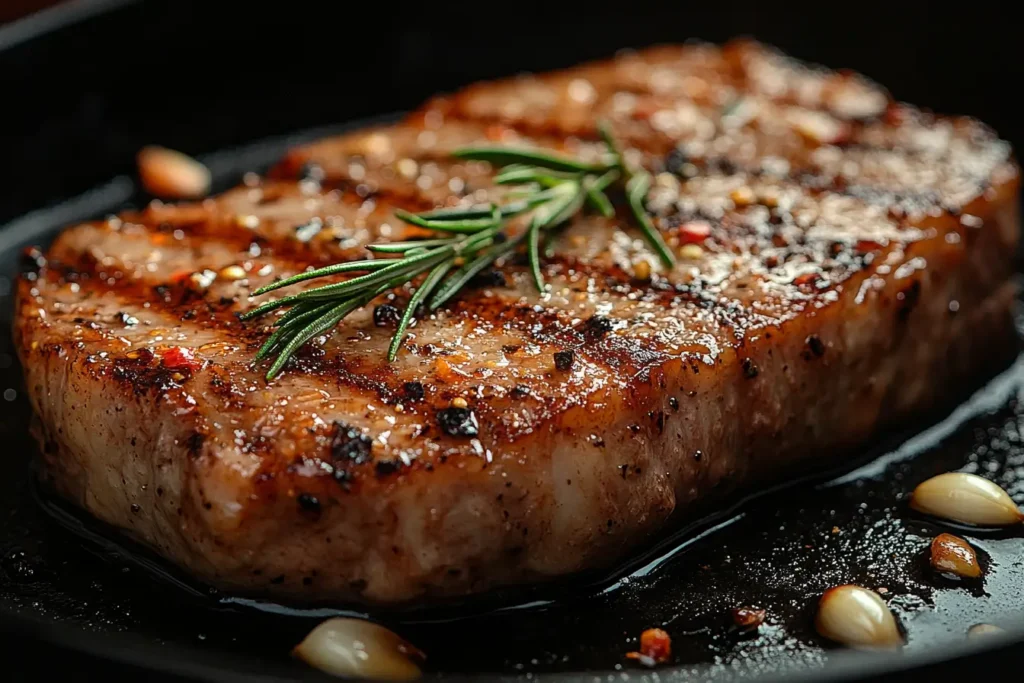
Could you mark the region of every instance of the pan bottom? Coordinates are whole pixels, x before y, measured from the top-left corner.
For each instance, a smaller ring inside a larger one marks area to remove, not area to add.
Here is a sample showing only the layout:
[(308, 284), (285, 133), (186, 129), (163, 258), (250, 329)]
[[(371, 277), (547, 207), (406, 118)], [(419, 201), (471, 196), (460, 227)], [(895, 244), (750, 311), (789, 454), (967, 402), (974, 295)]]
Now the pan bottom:
[[(806, 482), (760, 496), (637, 559), (622, 578), (543, 587), (497, 609), (481, 602), (473, 612), (456, 608), (415, 613), (375, 615), (429, 654), (428, 670), (448, 675), (501, 674), (517, 678), (547, 674), (575, 678), (579, 672), (640, 674), (643, 670), (625, 658), (642, 630), (658, 625), (673, 636), (674, 663), (659, 674), (719, 679), (815, 669), (836, 658), (835, 651), (813, 631), (813, 612), (820, 592), (839, 583), (858, 583), (882, 593), (907, 630), (906, 656), (938, 656), (964, 645), (967, 628), (984, 621), (1014, 628), (1024, 615), (1018, 598), (1024, 588), (1024, 540), (1019, 534), (958, 531), (977, 548), (988, 573), (977, 585), (951, 583), (930, 573), (925, 554), (932, 537), (947, 529), (908, 510), (905, 501), (916, 482), (940, 472), (961, 468), (994, 479), (1019, 500), (1024, 500), (1024, 378), (1023, 356), (938, 424), (912, 437), (893, 440), (895, 446), (856, 470), (826, 481)], [(0, 494), (8, 513), (0, 518), (0, 624), (74, 647), (202, 678), (245, 675), (247, 680), (297, 680), (310, 673), (287, 653), (318, 620), (338, 611), (330, 608), (298, 608), (222, 596), (182, 579), (142, 553), (129, 552), (61, 506), (34, 497), (30, 465), (35, 448), (26, 430), (30, 414), (9, 342), (10, 276), (0, 279), (0, 437), (7, 445)], [(59, 226), (119, 208), (131, 195), (130, 183), (122, 178), (97, 194), (30, 217), (0, 231), (0, 273), (13, 274), (20, 245), (46, 240)], [(231, 181), (277, 157), (294, 137), (215, 156), (209, 163), (220, 181)], [(767, 610), (766, 622), (756, 633), (739, 636), (729, 627), (728, 610), (743, 605)], [(153, 570), (175, 580), (154, 582)]]

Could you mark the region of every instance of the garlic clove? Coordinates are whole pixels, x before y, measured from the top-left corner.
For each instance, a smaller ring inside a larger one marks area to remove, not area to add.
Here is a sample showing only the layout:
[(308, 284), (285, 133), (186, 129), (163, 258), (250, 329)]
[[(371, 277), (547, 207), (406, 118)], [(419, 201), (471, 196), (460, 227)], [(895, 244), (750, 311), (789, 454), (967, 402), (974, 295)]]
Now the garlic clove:
[(137, 156), (137, 165), (140, 178), (146, 191), (155, 196), (170, 199), (193, 199), (205, 196), (210, 190), (212, 179), (209, 169), (198, 161), (180, 152), (157, 146), (149, 146), (142, 149)]
[(979, 476), (961, 472), (950, 472), (933, 477), (915, 487), (909, 505), (917, 511), (950, 520), (978, 526), (1004, 526), (1020, 523), (1024, 517), (1014, 502), (1004, 490), (992, 482)]
[(293, 654), (315, 668), (335, 676), (370, 680), (393, 681), (406, 681), (418, 679), (422, 672), (414, 660), (422, 660), (424, 656), (420, 651), (392, 631), (372, 622), (349, 618), (333, 618), (323, 622), (313, 629), (300, 644), (294, 648)]
[(930, 549), (930, 562), (932, 567), (940, 572), (966, 578), (980, 578), (982, 574), (981, 568), (974, 550), (964, 539), (944, 532), (933, 539)]
[(816, 629), (822, 636), (848, 646), (860, 648), (886, 648), (897, 647), (903, 644), (903, 639), (895, 618), (884, 601), (875, 592), (856, 585), (842, 585), (826, 591), (821, 598), (815, 623)]
[(968, 630), (967, 634), (968, 638), (974, 638), (983, 637), (991, 635), (998, 635), (1006, 632), (1005, 630), (995, 625), (985, 623), (981, 623), (973, 626)]

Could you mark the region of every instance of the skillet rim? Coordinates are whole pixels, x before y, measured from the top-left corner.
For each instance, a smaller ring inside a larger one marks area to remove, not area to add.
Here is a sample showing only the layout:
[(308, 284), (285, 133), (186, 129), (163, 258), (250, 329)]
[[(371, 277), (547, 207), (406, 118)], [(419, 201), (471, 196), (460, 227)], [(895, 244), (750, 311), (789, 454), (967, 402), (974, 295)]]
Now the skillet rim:
[[(225, 666), (239, 657), (225, 653), (213, 653), (191, 644), (160, 645), (134, 632), (114, 633), (90, 631), (73, 623), (56, 621), (13, 609), (0, 602), (0, 631), (19, 635), (105, 661), (196, 681), (276, 683), (299, 680), (327, 680), (313, 670), (299, 678), (269, 674), (240, 673)], [(870, 655), (847, 650), (833, 654), (824, 666), (757, 676), (756, 681), (848, 681), (874, 679), (956, 663), (970, 666), (996, 658), (1010, 662), (1024, 641), (1024, 611), (1007, 633), (976, 640), (968, 640), (910, 653), (899, 652)], [(35, 235), (50, 234), (69, 222), (80, 218), (87, 207), (107, 208), (123, 203), (132, 196), (133, 182), (122, 176), (89, 191), (17, 217), (0, 227), (0, 254), (24, 241), (24, 228)], [(138, 3), (142, 0), (73, 0), (44, 9), (0, 28), (0, 53), (48, 38), (90, 19), (101, 20)], [(270, 138), (205, 156), (216, 174), (217, 160), (233, 159), (232, 167), (240, 165), (239, 159), (259, 148), (281, 149), (300, 140), (307, 140), (388, 117), (383, 115), (325, 128)], [(605, 676), (629, 674), (630, 678), (650, 678), (647, 671), (595, 670), (534, 674), (532, 679), (564, 683), (581, 683)], [(461, 674), (448, 675), (440, 673), (444, 680), (524, 680), (517, 675)], [(687, 665), (660, 667), (653, 673), (659, 678), (686, 677)]]

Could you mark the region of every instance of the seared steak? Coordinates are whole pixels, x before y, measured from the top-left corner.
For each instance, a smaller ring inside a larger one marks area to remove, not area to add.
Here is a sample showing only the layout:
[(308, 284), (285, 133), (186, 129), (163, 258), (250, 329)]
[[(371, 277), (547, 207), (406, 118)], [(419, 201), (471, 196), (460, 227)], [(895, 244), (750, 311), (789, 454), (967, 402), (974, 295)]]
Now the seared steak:
[[(293, 150), (269, 175), (205, 202), (149, 208), (66, 230), (20, 281), (16, 338), (37, 420), (45, 483), (99, 519), (119, 527), (202, 579), (227, 590), (382, 604), (461, 595), (609, 566), (664, 530), (686, 520), (698, 502), (837, 461), (883, 430), (923, 413), (957, 381), (980, 371), (1011, 337), (1013, 255), (1018, 239), (1018, 171), (1007, 144), (974, 119), (938, 117), (892, 101), (884, 90), (856, 75), (806, 67), (755, 43), (657, 48), (562, 72), (482, 84), (428, 103), (398, 124), (353, 133)], [(410, 230), (392, 214), (498, 198), (488, 164), (452, 160), (447, 152), (469, 142), (492, 141), (541, 146), (589, 159), (600, 150), (594, 122), (602, 116), (656, 179), (647, 207), (681, 262), (665, 273), (623, 211), (613, 220), (586, 214), (574, 219), (545, 268), (550, 290), (541, 296), (516, 258), (484, 275), (445, 308), (414, 324), (395, 363), (385, 362), (386, 348), (410, 289), (395, 290), (304, 348), (274, 382), (252, 360), (273, 319), (240, 322), (254, 288), (315, 265), (367, 257), (367, 242), (405, 239)]]

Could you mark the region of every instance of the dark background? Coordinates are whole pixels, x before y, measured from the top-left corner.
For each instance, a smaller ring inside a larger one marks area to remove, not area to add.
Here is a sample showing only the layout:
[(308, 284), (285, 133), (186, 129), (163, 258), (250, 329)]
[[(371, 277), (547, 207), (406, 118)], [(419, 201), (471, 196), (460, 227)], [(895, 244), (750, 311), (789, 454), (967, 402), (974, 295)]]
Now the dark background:
[[(613, 3), (573, 1), (516, 3), (341, 1), (238, 2), (231, 0), (147, 0), (129, 3), (105, 17), (86, 20), (43, 39), (21, 41), (22, 25), (0, 26), (0, 223), (131, 170), (134, 153), (141, 145), (156, 142), (194, 153), (208, 152), (276, 134), (412, 107), (436, 91), (453, 89), (472, 80), (560, 66), (608, 55), (618, 48), (697, 38), (718, 41), (749, 34), (805, 59), (857, 69), (888, 86), (897, 97), (945, 112), (973, 114), (988, 122), (1020, 148), (1024, 143), (1019, 88), (1024, 79), (1019, 27), (993, 3), (969, 3), (945, 12), (926, 2), (793, 3), (623, 0)], [(62, 680), (116, 680), (126, 673), (102, 671), (65, 652), (54, 658), (46, 646), (16, 639), (3, 642), (8, 680), (53, 679), (48, 664), (76, 672)], [(26, 10), (34, 0), (0, 0), (0, 22)], [(77, 11), (89, 2), (65, 3)]]
[(60, 4), (62, 0), (4, 0), (0, 5), (0, 24), (20, 18), (29, 14), (53, 5)]
[(4, 48), (0, 29), (0, 188), (0, 222), (34, 207), (83, 190), (119, 172), (130, 172), (134, 150), (154, 141), (196, 154), (278, 133), (412, 107), (430, 94), (478, 79), (559, 66), (612, 53), (616, 48), (698, 37), (714, 41), (750, 34), (803, 58), (862, 71), (890, 87), (897, 97), (945, 112), (974, 114), (990, 123), (1019, 147), (1024, 143), (1024, 122), (1017, 103), (1024, 67), (1018, 47), (1020, 28), (993, 3), (971, 3), (946, 11), (924, 2), (795, 3), (622, 0), (612, 3), (573, 1), (516, 3), (341, 1), (240, 2), (225, 0), (143, 0), (116, 10), (116, 19), (88, 20), (60, 32), (59, 39)]

